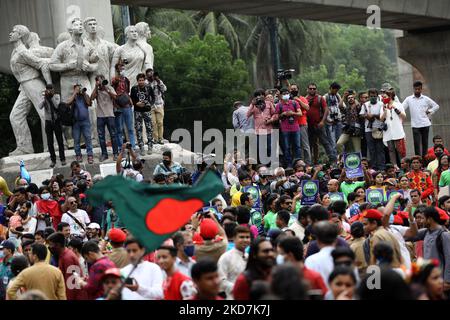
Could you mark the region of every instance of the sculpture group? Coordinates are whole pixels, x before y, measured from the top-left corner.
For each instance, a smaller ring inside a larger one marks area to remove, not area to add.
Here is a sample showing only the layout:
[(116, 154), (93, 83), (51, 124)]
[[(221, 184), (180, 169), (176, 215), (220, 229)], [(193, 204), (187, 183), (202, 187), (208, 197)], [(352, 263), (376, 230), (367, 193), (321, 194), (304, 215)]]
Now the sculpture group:
[[(136, 75), (148, 69), (153, 67), (154, 56), (152, 47), (147, 42), (151, 34), (148, 24), (144, 22), (140, 22), (125, 29), (127, 41), (123, 46), (104, 40), (95, 17), (86, 17), (83, 22), (80, 18), (73, 18), (67, 31), (59, 35), (57, 39), (57, 45), (55, 49), (41, 46), (39, 36), (22, 25), (14, 26), (8, 38), (14, 47), (11, 55), (10, 66), (13, 73), (20, 85), (20, 92), (10, 114), (10, 120), (16, 141), (17, 148), (9, 154), (10, 156), (34, 153), (31, 134), (27, 121), (27, 117), (34, 106), (41, 119), (43, 141), (47, 141), (44, 128), (44, 110), (39, 107), (46, 84), (53, 84), (61, 93), (61, 100), (66, 101), (72, 93), (74, 84), (81, 84), (90, 95), (95, 83), (95, 76), (101, 75), (108, 79), (112, 79), (115, 75), (115, 64), (121, 62), (125, 64), (125, 76), (130, 80), (132, 86), (136, 84)], [(93, 126), (92, 137), (94, 145), (98, 143), (95, 136), (96, 110), (94, 105), (89, 111), (89, 117)], [(63, 127), (66, 148), (73, 148), (73, 143), (70, 127)]]

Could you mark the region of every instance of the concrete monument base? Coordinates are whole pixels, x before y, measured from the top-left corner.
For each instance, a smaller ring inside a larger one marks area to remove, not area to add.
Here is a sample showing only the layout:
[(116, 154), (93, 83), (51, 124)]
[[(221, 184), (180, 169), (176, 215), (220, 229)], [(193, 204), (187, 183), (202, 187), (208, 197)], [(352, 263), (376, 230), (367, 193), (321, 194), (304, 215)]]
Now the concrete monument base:
[[(70, 167), (70, 163), (76, 160), (73, 150), (68, 150), (66, 153), (66, 165), (62, 167), (58, 158), (55, 168), (50, 168), (50, 159), (48, 153), (28, 154), (24, 155), (7, 157), (0, 159), (0, 174), (6, 181), (10, 190), (14, 190), (14, 182), (19, 174), (19, 161), (23, 160), (26, 168), (32, 178), (32, 182), (40, 186), (43, 181), (50, 178), (53, 175), (60, 173), (69, 178), (71, 173)], [(162, 152), (168, 149), (172, 151), (174, 161), (181, 162), (182, 166), (192, 173), (195, 168), (195, 163), (200, 156), (192, 152), (181, 148), (178, 144), (172, 143), (167, 143), (163, 145), (154, 145), (152, 155), (138, 156), (142, 159), (145, 159), (144, 170), (143, 174), (145, 179), (152, 179), (155, 166), (162, 161)], [(87, 163), (86, 149), (82, 149), (83, 159), (84, 160), (81, 164), (82, 169), (90, 172), (92, 176), (99, 174), (106, 175), (111, 172), (115, 173), (115, 163), (112, 159), (112, 149), (108, 147), (109, 159), (99, 163), (101, 152), (100, 148), (94, 148), (94, 162), (92, 165)]]

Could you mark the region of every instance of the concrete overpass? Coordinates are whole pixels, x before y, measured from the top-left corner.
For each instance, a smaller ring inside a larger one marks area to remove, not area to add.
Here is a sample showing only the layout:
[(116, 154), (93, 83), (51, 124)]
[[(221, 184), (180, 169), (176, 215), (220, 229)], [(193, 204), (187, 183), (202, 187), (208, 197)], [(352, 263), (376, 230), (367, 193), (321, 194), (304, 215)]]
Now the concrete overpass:
[(105, 29), (106, 39), (113, 40), (113, 34), (110, 4), (123, 4), (166, 8), (215, 11), (254, 15), (283, 17), (361, 25), (366, 25), (368, 15), (366, 11), (369, 5), (378, 5), (381, 10), (381, 27), (406, 31), (405, 35), (397, 40), (399, 57), (416, 67), (425, 78), (430, 94), (442, 106), (434, 120), (434, 133), (443, 135), (448, 144), (450, 140), (450, 91), (447, 87), (450, 80), (450, 1), (446, 0), (225, 0), (69, 0), (0, 0), (0, 72), (9, 72), (9, 59), (12, 48), (8, 42), (8, 34), (14, 24), (23, 24), (39, 34), (44, 45), (55, 47), (57, 35), (66, 29), (67, 21), (73, 16), (95, 16)]

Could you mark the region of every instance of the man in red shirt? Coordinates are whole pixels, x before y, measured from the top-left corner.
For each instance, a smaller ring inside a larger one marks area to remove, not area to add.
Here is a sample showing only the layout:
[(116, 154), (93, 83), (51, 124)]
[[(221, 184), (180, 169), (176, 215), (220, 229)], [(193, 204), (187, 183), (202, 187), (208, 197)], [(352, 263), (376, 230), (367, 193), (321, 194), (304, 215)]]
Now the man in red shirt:
[(299, 238), (295, 237), (288, 237), (281, 240), (278, 244), (278, 256), (277, 261), (280, 263), (291, 263), (298, 267), (299, 271), (302, 273), (304, 278), (309, 285), (309, 288), (312, 292), (317, 290), (321, 292), (322, 297), (324, 297), (328, 289), (321, 276), (317, 271), (311, 270), (304, 266), (303, 257), (303, 245)]
[(328, 109), (327, 104), (324, 98), (317, 94), (317, 86), (314, 82), (308, 85), (308, 95), (306, 98), (310, 107), (307, 113), (308, 129), (308, 133), (311, 147), (313, 152), (314, 164), (318, 164), (318, 139), (325, 149), (330, 161), (336, 161), (335, 151), (331, 150), (331, 145), (326, 133), (325, 127), (325, 123), (327, 118), (328, 113)]
[[(439, 145), (444, 145), (442, 137), (438, 135), (437, 135), (433, 137), (433, 147), (430, 147), (427, 151), (425, 158), (427, 161), (431, 161), (437, 158), (434, 152), (434, 146)], [(449, 155), (450, 157), (450, 155), (449, 151), (445, 148), (444, 149), (444, 154)]]
[(299, 95), (299, 90), (297, 84), (291, 84), (289, 88), (290, 90), (291, 98), (297, 102), (301, 108), (302, 116), (298, 117), (298, 123), (300, 127), (301, 147), (304, 160), (308, 165), (311, 165), (311, 152), (309, 142), (308, 130), (307, 115), (309, 108), (308, 100), (304, 97)]
[(433, 195), (434, 189), (432, 182), (431, 177), (421, 170), (422, 168), (422, 160), (420, 156), (415, 156), (411, 158), (411, 171), (406, 175), (409, 180), (409, 185), (410, 189), (416, 189), (420, 191), (422, 200), (427, 200), (430, 195)]
[(192, 297), (191, 300), (224, 300), (218, 294), (220, 290), (220, 279), (218, 271), (217, 263), (212, 260), (208, 258), (205, 258), (200, 260), (192, 267), (191, 272), (192, 278), (194, 282), (197, 289), (197, 294)]
[(161, 269), (166, 273), (166, 277), (163, 283), (164, 300), (185, 300), (193, 296), (196, 292), (194, 285), (191, 279), (176, 269), (175, 265), (177, 254), (177, 248), (170, 246), (162, 246), (158, 248), (156, 255), (156, 259), (157, 263)]
[(275, 264), (275, 256), (274, 249), (270, 241), (263, 238), (257, 238), (251, 245), (246, 269), (236, 280), (233, 290), (233, 295), (236, 300), (250, 300), (250, 291), (253, 281), (259, 280), (268, 281), (271, 273), (272, 268)]
[(78, 258), (73, 251), (65, 247), (65, 236), (61, 232), (57, 232), (52, 234), (47, 238), (48, 244), (48, 248), (52, 254), (58, 261), (58, 266), (63, 274), (66, 286), (66, 292), (67, 300), (87, 300), (87, 295), (86, 291), (81, 288), (76, 282), (73, 273), (76, 273), (82, 277), (83, 277), (83, 272), (79, 262)]

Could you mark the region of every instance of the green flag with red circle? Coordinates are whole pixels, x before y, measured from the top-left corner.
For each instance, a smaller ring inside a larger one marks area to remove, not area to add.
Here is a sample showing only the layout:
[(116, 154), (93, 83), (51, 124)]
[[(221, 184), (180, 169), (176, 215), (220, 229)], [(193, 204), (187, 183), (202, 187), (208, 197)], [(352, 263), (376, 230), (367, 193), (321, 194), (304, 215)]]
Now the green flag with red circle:
[(120, 219), (128, 230), (150, 251), (157, 249), (163, 242), (190, 220), (191, 216), (224, 190), (223, 183), (216, 173), (208, 169), (193, 186), (175, 184), (164, 186), (141, 183), (119, 176), (108, 176), (94, 185), (87, 193), (88, 201), (94, 206), (98, 206), (108, 201), (112, 201), (114, 208)]

